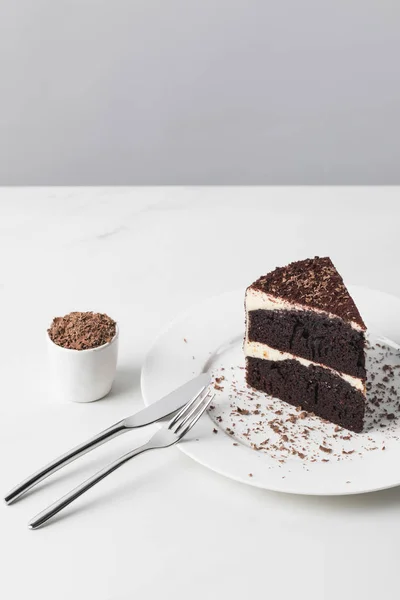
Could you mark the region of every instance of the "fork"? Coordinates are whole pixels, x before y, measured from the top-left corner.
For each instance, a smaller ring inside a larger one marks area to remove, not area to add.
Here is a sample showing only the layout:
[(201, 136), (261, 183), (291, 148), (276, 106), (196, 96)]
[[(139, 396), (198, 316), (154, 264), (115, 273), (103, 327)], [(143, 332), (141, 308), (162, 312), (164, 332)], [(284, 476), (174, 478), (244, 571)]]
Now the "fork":
[(166, 448), (177, 443), (188, 433), (203, 414), (216, 395), (209, 391), (203, 396), (203, 390), (189, 402), (164, 426), (153, 435), (148, 442), (120, 457), (96, 473), (88, 479), (35, 516), (28, 524), (30, 529), (36, 529), (40, 527), (75, 500), (107, 476), (134, 457), (149, 450)]

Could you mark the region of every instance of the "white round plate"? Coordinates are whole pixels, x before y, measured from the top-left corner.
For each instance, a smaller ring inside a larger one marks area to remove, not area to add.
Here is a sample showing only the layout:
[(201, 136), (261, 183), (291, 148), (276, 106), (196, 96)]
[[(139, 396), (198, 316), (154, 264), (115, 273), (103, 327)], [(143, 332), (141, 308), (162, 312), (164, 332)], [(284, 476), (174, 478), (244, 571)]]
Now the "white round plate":
[(400, 485), (400, 320), (400, 299), (382, 292), (354, 286), (349, 289), (367, 325), (370, 345), (367, 355), (368, 383), (368, 410), (365, 433), (356, 434), (343, 430), (314, 416), (298, 412), (294, 407), (248, 388), (244, 380), (244, 360), (242, 349), (244, 326), (243, 290), (224, 294), (199, 304), (170, 324), (161, 334), (146, 358), (142, 371), (141, 385), (145, 403), (149, 405), (204, 370), (210, 370), (213, 374), (216, 396), (211, 410), (202, 417), (194, 429), (177, 447), (186, 454), (203, 465), (221, 474), (241, 482), (266, 489), (296, 494), (335, 495), (362, 493)]

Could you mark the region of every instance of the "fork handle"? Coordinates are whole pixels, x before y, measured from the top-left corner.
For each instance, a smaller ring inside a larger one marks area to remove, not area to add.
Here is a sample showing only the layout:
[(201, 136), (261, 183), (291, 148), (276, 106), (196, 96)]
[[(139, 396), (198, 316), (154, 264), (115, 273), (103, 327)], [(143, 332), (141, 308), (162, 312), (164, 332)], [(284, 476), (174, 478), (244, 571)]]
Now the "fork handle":
[(11, 504), (33, 487), (46, 478), (61, 468), (75, 460), (86, 453), (128, 430), (124, 424), (124, 420), (122, 420), (96, 435), (90, 439), (60, 456), (30, 476), (11, 490), (5, 497), (6, 504)]
[(148, 442), (141, 446), (120, 457), (113, 462), (102, 469), (41, 512), (32, 519), (28, 525), (30, 529), (37, 529), (79, 497), (99, 482), (121, 466), (134, 457), (142, 453), (156, 447)]

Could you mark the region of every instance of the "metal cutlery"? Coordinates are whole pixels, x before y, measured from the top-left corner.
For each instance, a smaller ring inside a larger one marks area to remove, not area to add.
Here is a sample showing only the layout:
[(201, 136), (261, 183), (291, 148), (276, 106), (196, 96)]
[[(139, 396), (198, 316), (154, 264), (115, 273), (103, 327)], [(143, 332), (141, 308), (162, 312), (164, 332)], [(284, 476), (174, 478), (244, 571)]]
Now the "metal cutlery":
[(157, 402), (147, 407), (141, 411), (120, 421), (64, 454), (60, 456), (13, 488), (5, 497), (5, 503), (11, 504), (37, 484), (58, 470), (90, 451), (115, 437), (133, 429), (145, 426), (158, 421), (174, 413), (188, 401), (199, 396), (210, 383), (210, 374), (203, 373), (172, 392)]
[(33, 529), (37, 529), (96, 484), (134, 457), (149, 450), (164, 448), (174, 445), (179, 441), (189, 432), (205, 411), (215, 396), (208, 390), (204, 396), (202, 390), (189, 402), (184, 406), (174, 418), (162, 428), (154, 434), (147, 443), (122, 456), (98, 472), (67, 494), (40, 513), (30, 521), (29, 528)]

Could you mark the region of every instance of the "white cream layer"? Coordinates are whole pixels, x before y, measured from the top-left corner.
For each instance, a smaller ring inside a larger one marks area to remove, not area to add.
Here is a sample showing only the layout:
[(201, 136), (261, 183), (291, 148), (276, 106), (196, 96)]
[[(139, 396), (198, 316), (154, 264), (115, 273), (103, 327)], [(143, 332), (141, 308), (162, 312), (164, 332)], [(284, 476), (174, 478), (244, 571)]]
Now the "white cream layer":
[[(290, 303), (284, 299), (275, 297), (256, 289), (249, 287), (246, 291), (245, 306), (247, 312), (254, 310), (288, 310), (309, 311), (329, 316), (331, 318), (338, 318), (337, 316), (329, 312), (314, 308), (308, 307), (294, 303)], [(352, 328), (358, 331), (363, 331), (363, 329), (360, 325), (351, 320), (350, 324)]]
[(333, 374), (340, 377), (354, 387), (363, 393), (365, 393), (365, 388), (362, 380), (340, 372), (325, 365), (308, 360), (289, 353), (280, 351), (258, 342), (249, 342), (246, 337), (244, 345), (244, 352), (245, 356), (273, 361), (294, 360), (307, 367), (311, 365), (324, 368)]

